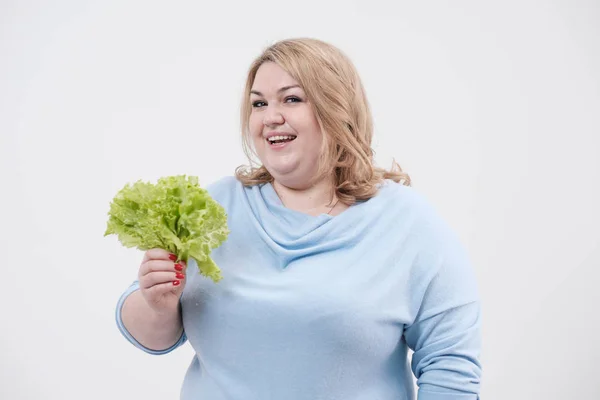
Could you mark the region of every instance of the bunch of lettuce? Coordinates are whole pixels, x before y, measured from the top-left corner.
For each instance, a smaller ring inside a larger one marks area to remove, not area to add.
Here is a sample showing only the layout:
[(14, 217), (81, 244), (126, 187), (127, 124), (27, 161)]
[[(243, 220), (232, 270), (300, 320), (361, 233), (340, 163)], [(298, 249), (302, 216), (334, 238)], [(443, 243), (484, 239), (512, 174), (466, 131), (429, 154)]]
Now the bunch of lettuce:
[(143, 251), (154, 248), (162, 248), (176, 255), (179, 260), (187, 261), (191, 256), (197, 263), (200, 273), (216, 282), (222, 279), (221, 271), (210, 256), (211, 251), (219, 246), (226, 240), (229, 233), (226, 213), (222, 206), (212, 199), (207, 191), (199, 186), (197, 177), (183, 175), (160, 178), (156, 184), (138, 181), (133, 184), (128, 184), (119, 191), (111, 202), (105, 237), (112, 234), (116, 235), (123, 246), (130, 248), (135, 247)]

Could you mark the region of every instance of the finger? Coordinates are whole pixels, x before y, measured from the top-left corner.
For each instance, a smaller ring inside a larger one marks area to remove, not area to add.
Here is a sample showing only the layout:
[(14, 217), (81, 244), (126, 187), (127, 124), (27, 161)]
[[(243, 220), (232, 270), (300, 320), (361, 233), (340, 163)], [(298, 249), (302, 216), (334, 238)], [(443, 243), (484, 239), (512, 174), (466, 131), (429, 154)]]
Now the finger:
[(146, 251), (142, 262), (143, 263), (150, 260), (167, 260), (176, 261), (177, 257), (177, 256), (163, 249), (159, 248), (155, 248)]
[(140, 267), (138, 275), (140, 278), (152, 272), (166, 271), (170, 271), (179, 272), (185, 273), (186, 269), (186, 263), (182, 262), (177, 262), (162, 260), (149, 260), (142, 264)]
[[(162, 271), (160, 272), (153, 272), (146, 275), (141, 278), (139, 282), (140, 288), (144, 289), (148, 289), (154, 286), (169, 283), (173, 286), (177, 286), (183, 284), (185, 280), (185, 274), (176, 271), (170, 272)], [(177, 285), (172, 283), (176, 281), (180, 281)]]
[(149, 295), (153, 297), (162, 295), (166, 294), (170, 292), (175, 294), (183, 292), (183, 284), (175, 285), (171, 282), (164, 283), (158, 284), (146, 289)]

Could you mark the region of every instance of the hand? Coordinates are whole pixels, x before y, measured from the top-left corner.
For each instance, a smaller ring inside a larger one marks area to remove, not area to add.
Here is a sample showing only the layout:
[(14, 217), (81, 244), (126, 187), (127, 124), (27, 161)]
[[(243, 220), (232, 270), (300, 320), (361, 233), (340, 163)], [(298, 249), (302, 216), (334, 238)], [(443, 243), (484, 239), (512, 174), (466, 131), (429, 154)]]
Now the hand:
[(175, 256), (163, 249), (149, 249), (145, 254), (139, 269), (138, 276), (141, 294), (151, 308), (158, 314), (163, 314), (173, 312), (178, 310), (180, 297), (185, 287), (185, 274), (187, 266), (185, 262), (181, 261), (177, 261)]

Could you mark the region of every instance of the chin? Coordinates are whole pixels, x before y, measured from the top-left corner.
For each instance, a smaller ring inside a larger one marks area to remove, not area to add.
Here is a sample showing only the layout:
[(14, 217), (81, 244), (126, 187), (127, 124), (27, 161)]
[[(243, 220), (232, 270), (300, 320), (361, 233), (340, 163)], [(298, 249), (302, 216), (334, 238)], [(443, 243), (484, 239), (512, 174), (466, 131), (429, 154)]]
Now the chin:
[(299, 190), (307, 189), (312, 183), (312, 175), (309, 173), (296, 166), (271, 166), (266, 168), (269, 172), (278, 183), (289, 188)]
[(267, 169), (272, 176), (277, 180), (281, 180), (286, 178), (286, 177), (290, 178), (294, 176), (296, 171), (298, 170), (297, 166), (288, 164), (278, 164), (274, 165), (272, 164), (266, 166)]

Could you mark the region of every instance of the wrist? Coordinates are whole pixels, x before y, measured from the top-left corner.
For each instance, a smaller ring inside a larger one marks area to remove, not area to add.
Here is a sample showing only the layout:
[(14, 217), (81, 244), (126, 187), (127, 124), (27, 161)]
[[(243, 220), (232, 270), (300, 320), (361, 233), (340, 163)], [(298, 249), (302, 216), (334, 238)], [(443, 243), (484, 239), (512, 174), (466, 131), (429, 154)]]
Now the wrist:
[(152, 309), (155, 319), (167, 319), (177, 317), (180, 313), (180, 306), (179, 301), (177, 304), (170, 306), (166, 307), (162, 307), (158, 309)]

